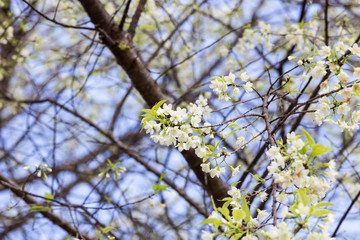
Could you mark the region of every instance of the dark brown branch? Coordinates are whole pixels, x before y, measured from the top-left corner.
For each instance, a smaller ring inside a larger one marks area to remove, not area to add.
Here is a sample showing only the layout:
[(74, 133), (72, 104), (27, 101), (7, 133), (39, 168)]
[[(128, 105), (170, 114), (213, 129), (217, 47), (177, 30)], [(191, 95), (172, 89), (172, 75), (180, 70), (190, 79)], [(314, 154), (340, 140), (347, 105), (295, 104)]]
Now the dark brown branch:
[(144, 11), (147, 0), (140, 0), (131, 21), (128, 31), (131, 36), (131, 38), (133, 38), (135, 34), (137, 26), (141, 16), (142, 12)]
[(123, 14), (122, 18), (119, 25), (119, 31), (121, 32), (123, 31), (124, 23), (125, 25), (125, 20), (126, 20), (129, 9), (131, 2), (131, 0), (128, 0), (124, 11)]
[(324, 16), (325, 14), (324, 19), (325, 24), (324, 22), (325, 27), (324, 25), (325, 35), (325, 42), (326, 46), (329, 46), (329, 36), (328, 29), (329, 25), (328, 20), (328, 16), (329, 4), (328, 0), (326, 0), (325, 3)]

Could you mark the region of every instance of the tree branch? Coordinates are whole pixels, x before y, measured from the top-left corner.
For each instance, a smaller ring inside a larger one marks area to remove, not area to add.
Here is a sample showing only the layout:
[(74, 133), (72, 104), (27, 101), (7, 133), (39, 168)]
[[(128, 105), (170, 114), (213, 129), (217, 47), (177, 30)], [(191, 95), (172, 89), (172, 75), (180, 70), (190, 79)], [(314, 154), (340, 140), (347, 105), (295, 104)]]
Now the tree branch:
[[(81, 237), (82, 239), (89, 240), (95, 240), (95, 238), (91, 237), (85, 233), (80, 231), (62, 218), (53, 213), (49, 211), (42, 211), (41, 214), (55, 224), (60, 227), (68, 233), (75, 237)], [(4, 186), (9, 189), (17, 196), (22, 199), (29, 205), (42, 205), (42, 203), (37, 202), (34, 198), (24, 193), (24, 192), (17, 184), (7, 177), (0, 173), (0, 183)]]
[(135, 34), (138, 23), (142, 13), (144, 11), (147, 0), (140, 0), (131, 21), (128, 31), (131, 36), (131, 38), (133, 38)]
[[(116, 27), (109, 26), (109, 24), (111, 17), (104, 9), (101, 3), (97, 0), (79, 0), (88, 14), (93, 23), (105, 31), (110, 37), (127, 46), (126, 49), (121, 50), (118, 46), (112, 45), (107, 45), (115, 57), (118, 64), (125, 70), (135, 87), (149, 106), (153, 106), (158, 102), (166, 98), (160, 88), (152, 78), (149, 73), (140, 57), (136, 51), (131, 41), (131, 36), (127, 33), (120, 33)], [(201, 168), (202, 159), (197, 157), (194, 151), (183, 151), (182, 154), (191, 168), (194, 172), (198, 179), (203, 184), (209, 195), (213, 196), (217, 206), (222, 206), (223, 202), (219, 201), (220, 200), (227, 196), (228, 186), (219, 178), (211, 178), (210, 175), (204, 173)]]

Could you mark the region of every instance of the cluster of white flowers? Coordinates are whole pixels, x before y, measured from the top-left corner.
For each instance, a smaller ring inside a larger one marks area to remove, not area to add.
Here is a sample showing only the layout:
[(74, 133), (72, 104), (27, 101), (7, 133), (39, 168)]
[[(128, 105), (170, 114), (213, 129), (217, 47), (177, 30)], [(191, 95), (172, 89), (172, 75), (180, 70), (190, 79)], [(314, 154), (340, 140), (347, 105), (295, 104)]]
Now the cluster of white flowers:
[(270, 40), (270, 36), (272, 31), (271, 29), (271, 25), (262, 21), (259, 21), (258, 26), (258, 28), (246, 29), (244, 30), (243, 35), (241, 39), (239, 39), (239, 43), (236, 45), (236, 49), (240, 52), (244, 52), (250, 49), (252, 49), (257, 45), (262, 45), (269, 50), (271, 50), (273, 46), (273, 45)]
[(297, 52), (301, 54), (307, 55), (307, 54), (311, 53), (312, 48), (313, 44), (312, 39), (316, 40), (318, 38), (317, 33), (318, 28), (319, 26), (319, 22), (316, 18), (311, 21), (303, 24), (294, 24), (290, 25), (288, 29), (284, 29), (279, 32), (284, 35), (285, 35), (285, 39), (286, 39), (289, 46), (296, 45)]
[[(209, 155), (212, 154), (218, 158), (221, 154), (210, 150), (204, 143), (203, 138), (207, 136), (214, 138), (210, 123), (203, 120), (203, 116), (209, 116), (211, 109), (208, 105), (207, 99), (202, 95), (195, 101), (197, 102), (189, 104), (186, 108), (177, 107), (174, 111), (172, 105), (165, 103), (157, 108), (156, 111), (145, 111), (150, 114), (144, 116), (150, 116), (151, 120), (143, 121), (143, 127), (146, 131), (146, 133), (151, 134), (150, 138), (156, 143), (167, 146), (175, 146), (180, 152), (184, 150), (194, 149), (196, 154), (199, 158), (204, 159), (204, 163), (201, 164), (202, 170), (213, 178), (218, 177), (225, 172), (225, 168), (218, 165), (211, 167), (211, 162), (205, 162)], [(240, 171), (239, 166), (238, 167), (231, 169), (234, 176), (240, 172)], [(224, 147), (222, 151), (227, 150)], [(227, 78), (227, 81), (232, 81)]]
[(225, 168), (223, 167), (221, 167), (217, 165), (216, 167), (212, 168), (210, 166), (210, 162), (206, 163), (202, 163), (200, 166), (202, 167), (202, 171), (206, 173), (209, 173), (212, 178), (216, 177), (220, 177), (221, 174), (225, 172)]
[[(1, 26), (0, 24), (0, 44), (7, 44), (7, 42), (13, 39), (14, 35), (14, 28), (12, 26), (4, 27), (2, 26), (6, 26), (7, 23), (5, 22), (3, 22)], [(10, 22), (9, 24), (11, 24)]]
[[(351, 88), (347, 88), (346, 85), (350, 80), (350, 79), (346, 72), (341, 68), (336, 70), (336, 67), (330, 67), (330, 70), (334, 72), (338, 71), (337, 77), (339, 84), (330, 85), (328, 80), (323, 81), (320, 86), (319, 94), (326, 94), (334, 90), (339, 90), (334, 92), (329, 96), (325, 96), (319, 99), (317, 104), (311, 106), (310, 110), (314, 111), (308, 115), (312, 121), (320, 126), (324, 122), (335, 125), (339, 125), (339, 128), (342, 132), (346, 130), (351, 132), (359, 129), (359, 111), (354, 109), (350, 105), (354, 96), (358, 96), (360, 91), (360, 84), (355, 82)], [(354, 68), (354, 79), (360, 79), (360, 68)], [(316, 66), (311, 72), (311, 74), (316, 74), (318, 66)], [(342, 90), (339, 88), (343, 86)]]
[[(285, 221), (281, 221), (283, 222), (278, 223), (276, 227), (272, 226), (268, 231), (261, 230), (261, 234), (267, 238), (265, 239), (278, 240), (283, 240), (294, 239), (294, 234), (290, 231), (289, 226)], [(308, 233), (306, 240), (316, 240), (320, 239), (325, 240), (333, 240), (336, 238), (331, 238), (329, 232), (329, 228), (330, 224), (335, 220), (333, 220), (333, 216), (334, 215), (330, 214), (327, 216), (328, 220), (325, 225), (322, 226), (321, 231), (322, 232), (317, 232), (313, 231)], [(300, 215), (304, 215), (305, 216), (309, 214), (310, 208), (305, 206), (301, 203), (300, 203), (295, 211), (299, 213)], [(280, 213), (280, 215), (284, 214), (283, 215), (288, 213), (287, 208), (283, 208), (286, 210), (282, 213)]]
[[(208, 148), (202, 145), (200, 136), (195, 134), (194, 129), (203, 129), (198, 127), (205, 127), (211, 125), (207, 122), (201, 124), (204, 116), (208, 116), (212, 110), (207, 104), (207, 99), (201, 95), (195, 104), (191, 104), (186, 108), (177, 107), (174, 111), (172, 105), (164, 103), (163, 106), (158, 108), (152, 117), (158, 121), (152, 119), (144, 122), (144, 128), (148, 134), (152, 134), (151, 139), (156, 143), (158, 142), (162, 145), (168, 146), (173, 145), (178, 148), (179, 151), (185, 150), (194, 149), (198, 157), (203, 158), (206, 156)], [(210, 128), (203, 128), (204, 134), (210, 134)]]
[(233, 86), (233, 93), (234, 95), (238, 95), (240, 93), (239, 86), (243, 87), (246, 92), (248, 93), (253, 91), (252, 86), (253, 88), (253, 83), (249, 81), (249, 77), (246, 72), (242, 72), (240, 75), (240, 79), (246, 83), (242, 85), (235, 84), (235, 76), (234, 74), (230, 72), (228, 76), (217, 77), (213, 77), (211, 83), (210, 87), (218, 96), (219, 101), (228, 101), (231, 99), (227, 92), (229, 86)]
[(322, 97), (319, 101), (315, 108), (316, 109), (314, 113), (309, 114), (309, 116), (314, 122), (320, 126), (321, 125), (323, 120), (330, 114), (330, 99), (327, 97)]
[(281, 222), (275, 227), (271, 228), (268, 232), (262, 231), (262, 234), (269, 239), (279, 240), (291, 239), (293, 238), (293, 235), (288, 226), (286, 222)]
[(319, 61), (315, 64), (317, 65), (310, 71), (310, 75), (314, 78), (321, 78), (326, 75), (325, 64), (324, 66), (325, 62), (323, 61)]
[[(319, 161), (319, 156), (331, 150), (319, 143), (315, 143), (308, 133), (304, 130), (307, 142), (293, 132), (287, 135), (287, 142), (278, 141), (278, 145), (268, 149), (266, 155), (271, 161), (267, 169), (272, 176), (275, 184), (279, 187), (274, 196), (274, 203), (280, 204), (279, 221), (277, 225), (261, 233), (268, 239), (292, 239), (295, 233), (285, 221), (288, 216), (300, 219), (304, 221), (314, 214), (316, 204), (330, 191), (330, 185), (335, 181), (339, 174), (334, 160)], [(297, 48), (304, 48), (301, 52), (310, 57), (297, 60), (298, 67), (305, 67), (301, 79), (305, 80), (310, 76), (317, 79), (321, 79), (328, 74), (337, 77), (321, 82), (319, 94), (325, 95), (316, 99), (316, 105), (311, 107), (312, 113), (308, 114), (314, 122), (320, 126), (324, 122), (338, 125), (341, 131), (348, 130), (354, 131), (359, 128), (360, 118), (360, 111), (355, 111), (351, 105), (351, 97), (360, 91), (360, 84), (354, 82), (352, 91), (348, 89), (351, 78), (348, 69), (339, 64), (339, 56), (350, 53), (360, 57), (360, 47), (356, 44), (349, 44), (350, 40), (340, 41), (333, 47), (327, 46), (321, 46), (317, 52), (312, 50), (313, 44), (303, 36), (306, 35), (316, 37), (319, 22), (315, 20), (303, 25), (293, 25), (293, 32), (287, 35), (290, 44), (296, 44)], [(204, 137), (214, 138), (214, 131), (211, 124), (203, 119), (212, 111), (207, 104), (207, 98), (200, 96), (198, 100), (184, 108), (178, 107), (174, 110), (172, 104), (165, 104), (157, 109), (153, 119), (143, 122), (146, 132), (152, 134), (151, 139), (163, 145), (178, 147), (178, 151), (194, 149), (197, 156), (203, 159), (201, 166), (203, 172), (208, 173), (212, 178), (218, 177), (227, 170), (217, 163), (218, 158), (229, 156), (224, 147), (220, 153), (218, 145), (204, 145)], [(232, 235), (236, 232), (244, 239), (259, 239), (256, 230), (264, 226), (262, 219), (269, 214), (264, 211), (254, 219), (248, 212), (248, 196), (258, 196), (260, 201), (266, 201), (268, 197), (267, 187), (253, 192), (241, 190), (232, 185), (231, 189), (227, 192), (229, 197), (224, 199), (224, 207), (214, 211), (205, 223), (212, 224), (216, 227), (222, 226), (224, 234), (233, 230)], [(238, 77), (243, 83), (237, 82), (237, 78), (231, 71), (227, 76), (213, 77), (211, 81), (210, 88), (217, 94), (219, 101), (230, 101), (232, 95), (227, 92), (232, 87), (234, 96), (239, 95), (241, 86), (247, 94), (255, 89), (246, 72), (241, 72)], [(271, 35), (270, 25), (259, 23), (260, 30), (245, 29), (243, 41), (261, 36), (267, 36)], [(313, 232), (308, 234), (307, 239), (331, 239), (325, 226), (322, 232)], [(245, 135), (238, 136), (235, 142), (237, 150), (244, 148), (247, 143)], [(360, 68), (353, 68), (353, 79), (360, 79)], [(212, 239), (216, 234), (203, 232), (202, 239)], [(240, 166), (234, 168), (229, 166), (233, 176), (240, 172)], [(219, 134), (225, 139), (229, 137), (222, 129)], [(255, 176), (259, 183), (263, 183), (268, 180)], [(328, 218), (333, 218), (329, 211), (324, 211)], [(289, 61), (294, 60), (298, 57), (289, 56)], [(212, 159), (216, 160), (216, 166), (211, 165)], [(264, 43), (263, 39), (251, 44)], [(313, 61), (321, 56), (322, 60)]]
[[(273, 176), (275, 180), (284, 190), (295, 187), (298, 188), (310, 188), (312, 194), (309, 198), (316, 203), (317, 197), (324, 197), (330, 189), (330, 184), (335, 181), (338, 173), (335, 166), (335, 163), (332, 159), (328, 164), (328, 170), (326, 174), (328, 177), (328, 181), (317, 176), (311, 175), (309, 169), (312, 169), (315, 164), (313, 158), (332, 149), (324, 147), (320, 144), (314, 144), (306, 143), (301, 139), (301, 135), (297, 135), (293, 132), (288, 134), (287, 135), (287, 145), (283, 147), (286, 148), (281, 153), (279, 147), (271, 147), (266, 153), (270, 160), (272, 160), (270, 165), (268, 166), (268, 170)], [(307, 153), (306, 147), (313, 147), (314, 149), (312, 153)], [(286, 201), (286, 195), (279, 198), (280, 202)], [(289, 161), (288, 166), (285, 166), (285, 159)]]
[(228, 101), (230, 100), (230, 98), (227, 94), (227, 90), (229, 85), (231, 86), (231, 85), (235, 84), (235, 75), (231, 73), (227, 76), (219, 77), (214, 77), (215, 79), (211, 81), (211, 83), (210, 87), (219, 97), (219, 101), (223, 100)]
[[(319, 100), (318, 105), (311, 107), (316, 111), (308, 115), (312, 120), (320, 126), (324, 122), (335, 125), (339, 126), (340, 131), (344, 131), (347, 130), (351, 132), (359, 129), (360, 119), (360, 111), (358, 110), (351, 111), (351, 109), (348, 103), (344, 102), (340, 105), (335, 108), (334, 111), (331, 111), (331, 107), (332, 103), (328, 97), (324, 97)], [(334, 119), (335, 118), (338, 120), (334, 121)]]

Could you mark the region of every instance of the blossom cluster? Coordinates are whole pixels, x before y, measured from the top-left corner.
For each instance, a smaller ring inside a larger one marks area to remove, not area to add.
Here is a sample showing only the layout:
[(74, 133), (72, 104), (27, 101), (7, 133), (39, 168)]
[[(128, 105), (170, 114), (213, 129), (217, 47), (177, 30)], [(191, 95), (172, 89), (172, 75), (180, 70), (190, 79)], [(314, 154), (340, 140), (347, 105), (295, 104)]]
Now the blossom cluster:
[[(327, 147), (315, 142), (307, 132), (303, 130), (307, 139), (306, 143), (301, 139), (301, 135), (297, 135), (293, 132), (287, 134), (287, 144), (285, 145), (278, 141), (280, 147), (272, 146), (266, 153), (271, 162), (267, 169), (273, 176), (275, 180), (284, 191), (284, 192), (289, 189), (305, 188), (309, 190), (309, 199), (315, 203), (319, 197), (323, 198), (330, 189), (330, 184), (334, 182), (338, 174), (336, 170), (336, 163), (332, 160), (325, 164), (319, 164), (317, 160), (321, 154), (322, 155), (332, 150), (332, 148)], [(322, 170), (328, 178), (326, 179), (318, 176), (319, 170), (324, 167), (326, 171)], [(283, 195), (278, 198), (278, 202), (286, 203), (287, 199)]]
[(201, 137), (208, 135), (212, 135), (211, 127), (209, 122), (203, 121), (203, 116), (209, 116), (212, 110), (208, 105), (207, 99), (202, 95), (195, 101), (197, 102), (189, 104), (186, 108), (177, 107), (174, 111), (172, 104), (167, 104), (162, 101), (150, 111), (143, 110), (148, 113), (142, 116), (146, 117), (143, 120), (143, 127), (146, 131), (146, 133), (151, 134), (151, 138), (155, 143), (159, 143), (162, 145), (169, 146), (173, 145), (180, 151), (194, 149), (196, 154), (199, 158), (205, 158), (209, 150), (207, 146), (205, 146), (201, 140)]
[[(282, 141), (278, 141), (278, 146), (273, 146), (265, 153), (271, 162), (268, 168), (269, 173), (273, 175), (273, 178), (280, 188), (276, 195), (276, 201), (282, 205), (281, 211), (277, 214), (280, 221), (277, 225), (267, 229), (264, 222), (269, 214), (265, 210), (259, 211), (255, 218), (247, 215), (248, 209), (247, 197), (251, 192), (236, 188), (234, 184), (228, 192), (231, 198), (223, 199), (227, 200), (223, 207), (216, 209), (220, 212), (215, 211), (203, 223), (215, 225), (216, 231), (218, 226), (222, 226), (225, 236), (229, 233), (230, 235), (236, 233), (246, 239), (258, 239), (260, 233), (268, 239), (290, 239), (294, 238), (294, 231), (285, 220), (287, 217), (298, 218), (298, 223), (304, 223), (311, 217), (322, 217), (326, 224), (319, 226), (320, 231), (309, 232), (306, 239), (331, 239), (328, 232), (329, 226), (333, 221), (333, 216), (331, 211), (326, 209), (320, 209), (320, 207), (331, 206), (331, 203), (319, 202), (330, 190), (330, 184), (334, 182), (338, 174), (335, 161), (331, 160), (326, 163), (320, 163), (319, 157), (333, 149), (314, 142), (309, 133), (303, 130), (307, 141), (303, 140), (301, 135), (297, 135), (293, 132), (287, 134), (287, 142), (285, 145)], [(258, 195), (261, 201), (265, 201), (268, 196), (266, 188), (254, 194)], [(203, 239), (210, 239), (214, 234), (204, 232)], [(231, 206), (232, 214), (227, 216), (228, 212), (224, 210), (224, 206)], [(288, 208), (291, 194), (296, 201)], [(267, 182), (258, 176), (253, 176), (261, 183)], [(255, 229), (265, 228), (259, 233)]]
[(259, 21), (258, 26), (253, 28), (248, 28), (244, 30), (242, 38), (239, 39), (239, 43), (237, 45), (237, 50), (241, 52), (244, 52), (250, 49), (252, 49), (257, 45), (263, 45), (269, 50), (273, 49), (273, 45), (270, 39), (271, 33), (272, 33), (271, 26), (269, 23), (265, 23), (264, 21)]
[[(336, 161), (327, 155), (332, 149), (314, 141), (308, 132), (303, 129), (303, 136), (292, 132), (287, 134), (286, 139), (279, 140), (265, 152), (270, 162), (266, 169), (272, 177), (264, 179), (257, 175), (253, 175), (262, 188), (247, 190), (236, 188), (237, 183), (232, 184), (222, 207), (214, 207), (214, 212), (202, 223), (214, 226), (216, 233), (203, 232), (203, 239), (211, 239), (218, 234), (221, 227), (221, 234), (232, 239), (257, 239), (260, 235), (268, 239), (294, 239), (297, 232), (301, 229), (308, 231), (306, 239), (331, 239), (328, 230), (333, 218), (332, 212), (325, 208), (333, 205), (321, 200), (325, 197), (338, 177), (339, 173)], [(324, 123), (336, 125), (343, 131), (352, 132), (359, 129), (360, 113), (353, 104), (355, 96), (360, 96), (360, 67), (353, 67), (347, 60), (352, 57), (360, 58), (360, 47), (350, 38), (342, 38), (333, 47), (324, 45), (323, 41), (319, 44), (313, 44), (318, 41), (317, 32), (320, 27), (319, 20), (315, 19), (307, 23), (294, 24), (290, 27), (291, 31), (286, 33), (285, 39), (291, 45), (295, 45), (299, 54), (307, 57), (298, 59), (296, 68), (304, 70), (299, 80), (321, 79), (320, 89), (317, 95), (298, 106), (310, 105), (306, 115), (319, 126)], [(203, 141), (213, 139), (215, 134), (225, 139), (241, 129), (234, 123), (235, 129), (229, 134), (215, 131), (214, 126), (226, 126), (232, 120), (213, 125), (204, 119), (211, 111), (206, 97), (200, 95), (199, 99), (185, 107), (174, 108), (171, 104), (161, 103), (150, 110), (146, 111), (143, 122), (146, 132), (152, 134), (151, 139), (163, 145), (177, 147), (179, 151), (194, 149), (197, 156), (203, 159), (201, 166), (203, 172), (208, 173), (212, 178), (221, 176), (227, 170), (218, 164), (219, 157), (226, 163), (226, 158), (234, 152), (226, 152), (226, 147), (220, 148), (218, 142)], [(239, 94), (242, 87), (247, 94), (254, 91), (254, 83), (243, 69), (238, 78), (231, 72), (227, 75), (212, 77), (210, 87), (217, 96), (219, 101), (229, 101)], [(244, 49), (265, 43), (271, 48), (270, 36), (274, 34), (270, 25), (260, 22), (258, 28), (244, 30), (241, 40)], [(255, 214), (250, 214), (250, 205), (254, 198), (264, 202), (269, 198), (269, 191), (272, 187), (277, 190), (273, 193), (273, 208), (279, 210), (272, 228), (267, 223), (272, 215), (263, 210)], [(268, 90), (269, 95), (283, 96), (278, 92), (286, 90), (286, 94), (300, 93), (298, 82), (290, 81), (292, 77), (288, 76), (288, 81), (281, 87), (275, 90), (275, 83), (270, 81), (272, 89)], [(235, 152), (244, 149), (248, 142), (243, 134), (235, 139), (236, 148)], [(312, 230), (306, 225), (311, 218), (321, 218), (326, 225), (317, 224)], [(240, 166), (235, 168), (229, 165), (233, 176), (241, 172)], [(260, 92), (260, 88), (256, 88), (259, 99), (264, 99)], [(299, 57), (289, 56), (288, 60), (292, 61)], [(253, 141), (259, 137), (259, 135), (253, 134)], [(212, 160), (216, 160), (216, 166), (212, 166)], [(360, 185), (353, 185), (353, 189), (358, 189)], [(352, 76), (348, 73), (352, 71)], [(259, 118), (264, 117), (264, 113)]]
[(227, 92), (229, 86), (233, 86), (234, 87), (233, 92), (234, 95), (238, 95), (240, 93), (239, 86), (243, 87), (246, 92), (248, 93), (253, 91), (252, 86), (253, 88), (253, 83), (249, 81), (249, 77), (246, 72), (242, 72), (239, 78), (246, 83), (242, 85), (235, 84), (235, 76), (233, 73), (229, 73), (229, 75), (227, 76), (217, 77), (213, 77), (211, 83), (210, 87), (218, 96), (219, 101), (224, 100), (224, 101), (228, 101), (231, 99)]
[[(312, 55), (304, 60), (299, 60), (297, 64), (306, 66), (300, 80), (307, 80), (307, 72), (312, 78), (319, 79), (327, 78), (320, 85), (320, 89), (319, 93), (322, 97), (318, 99), (317, 103), (312, 105), (310, 109), (312, 113), (307, 115), (311, 118), (311, 120), (320, 126), (324, 122), (334, 125), (337, 125), (342, 132), (346, 130), (351, 132), (359, 129), (360, 112), (358, 110), (352, 109), (351, 104), (354, 98), (360, 94), (360, 86), (359, 82), (360, 78), (360, 67), (353, 67), (353, 81), (351, 84), (351, 78), (344, 69), (344, 64), (349, 57), (360, 57), (360, 46), (356, 43), (349, 45), (345, 42), (350, 42), (350, 39), (340, 41), (332, 48), (326, 45), (321, 47)], [(321, 57), (323, 60), (314, 61), (314, 57)], [(332, 75), (336, 76), (332, 84), (330, 81)], [(293, 60), (298, 57), (290, 56), (288, 60)], [(342, 56), (342, 61), (340, 63), (339, 56)]]

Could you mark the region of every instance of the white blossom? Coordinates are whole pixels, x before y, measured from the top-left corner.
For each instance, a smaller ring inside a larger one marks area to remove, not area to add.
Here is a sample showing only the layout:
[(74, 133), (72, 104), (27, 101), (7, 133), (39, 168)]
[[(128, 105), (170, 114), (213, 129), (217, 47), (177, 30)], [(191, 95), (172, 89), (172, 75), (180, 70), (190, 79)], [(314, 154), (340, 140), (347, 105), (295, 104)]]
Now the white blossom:
[(353, 77), (358, 80), (360, 79), (360, 67), (356, 67), (358, 68), (354, 68)]
[(349, 48), (349, 50), (350, 50), (352, 54), (359, 56), (360, 56), (360, 48), (356, 42), (352, 47)]
[(360, 111), (353, 111), (352, 114), (352, 120), (356, 123), (360, 122)]
[(227, 193), (235, 200), (239, 199), (241, 197), (241, 193), (239, 189), (233, 186)]
[(294, 56), (288, 56), (288, 60), (290, 61), (296, 59), (298, 57)]
[(329, 57), (331, 53), (331, 48), (328, 46), (322, 46), (320, 50), (319, 51), (320, 56), (324, 58)]
[(346, 44), (345, 45), (343, 41), (339, 41), (336, 45), (335, 49), (337, 49), (335, 50), (341, 53), (341, 54), (345, 54), (345, 51), (349, 48)]
[(277, 201), (282, 203), (285, 204), (288, 202), (288, 198), (287, 194), (283, 191), (279, 194), (278, 192), (276, 195), (276, 199)]
[(226, 84), (230, 84), (234, 83), (235, 79), (235, 75), (230, 72), (228, 76), (224, 76), (224, 80)]
[(242, 72), (240, 75), (240, 79), (246, 82), (249, 80), (249, 77), (246, 72)]
[(206, 173), (209, 173), (210, 171), (210, 163), (202, 163), (200, 166), (202, 167), (202, 171)]
[(344, 103), (340, 105), (337, 109), (337, 113), (340, 114), (346, 115), (350, 110), (350, 108), (347, 103)]
[(202, 158), (206, 157), (207, 151), (207, 147), (197, 147), (195, 150), (196, 155), (200, 158), (202, 159)]
[(201, 122), (201, 117), (197, 115), (196, 115), (192, 117), (190, 121), (191, 125), (194, 127), (198, 127), (200, 122)]
[(245, 91), (248, 93), (253, 91), (253, 88), (252, 90), (253, 83), (249, 82), (245, 82), (247, 83), (244, 85), (242, 85)]
[(306, 206), (302, 203), (299, 203), (296, 210), (294, 211), (298, 214), (303, 218), (307, 216), (308, 216), (309, 212), (310, 212), (310, 208)]
[(236, 176), (237, 175), (240, 173), (240, 169), (241, 165), (236, 166), (238, 167), (232, 168), (232, 176)]
[(260, 192), (259, 195), (261, 201), (263, 202), (267, 199), (268, 195), (267, 193), (263, 191), (264, 192)]
[(164, 103), (162, 107), (160, 107), (157, 111), (157, 115), (166, 114), (170, 114), (170, 113), (172, 110), (172, 104), (168, 104)]
[(265, 210), (261, 210), (259, 211), (258, 212), (257, 219), (261, 220), (268, 216), (270, 214)]
[(203, 230), (202, 231), (202, 235), (201, 236), (202, 240), (212, 240), (213, 238), (213, 234), (207, 232)]
[(310, 75), (314, 78), (320, 78), (324, 76), (325, 76), (326, 72), (325, 70), (324, 63), (323, 61), (318, 61), (320, 62), (317, 62), (316, 66), (310, 71)]
[(239, 95), (240, 93), (239, 87), (238, 89), (236, 86), (233, 90), (233, 94), (235, 95)]
[(288, 207), (284, 206), (281, 210), (278, 215), (279, 218), (285, 218), (288, 213)]
[(216, 175), (216, 177), (220, 177), (221, 174), (225, 172), (225, 168), (221, 168), (218, 166), (210, 170), (210, 174), (211, 178), (214, 178)]
[(347, 75), (345, 71), (341, 70), (339, 74), (338, 73), (337, 77), (339, 80), (341, 82), (345, 84), (349, 82), (349, 80), (350, 80), (348, 75)]
[(246, 141), (245, 137), (241, 136), (237, 138), (236, 143), (236, 147), (239, 148), (243, 149), (245, 147)]

